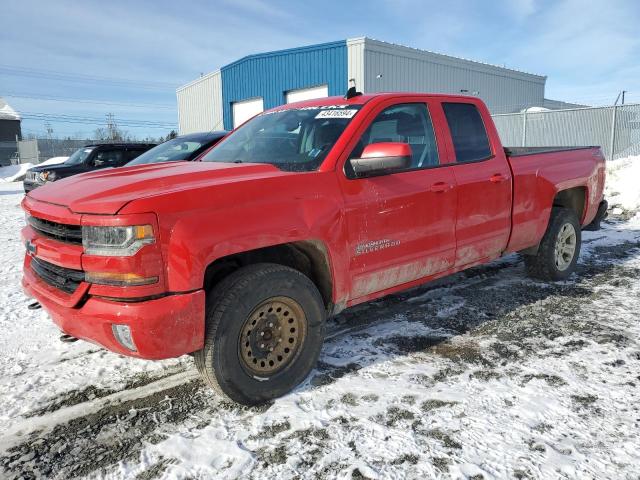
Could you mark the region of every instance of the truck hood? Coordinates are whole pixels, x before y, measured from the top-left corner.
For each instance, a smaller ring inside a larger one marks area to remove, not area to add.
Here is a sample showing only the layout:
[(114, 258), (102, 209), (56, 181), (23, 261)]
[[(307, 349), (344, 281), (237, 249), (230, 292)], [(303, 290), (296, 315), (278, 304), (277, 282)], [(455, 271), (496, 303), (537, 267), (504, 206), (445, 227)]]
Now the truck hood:
[(171, 192), (271, 176), (288, 175), (270, 164), (244, 164), (205, 162), (169, 162), (111, 169), (94, 172), (89, 172), (46, 184), (27, 194), (34, 200), (65, 206), (75, 213), (104, 214), (115, 214), (132, 200)]
[(78, 165), (67, 165), (63, 163), (59, 163), (61, 164), (56, 164), (37, 166), (30, 168), (28, 172), (33, 172), (37, 173), (44, 172), (55, 172), (62, 175), (71, 174), (82, 172), (87, 170), (86, 166), (82, 164)]
[[(44, 165), (40, 166), (40, 165), (30, 168), (29, 171), (33, 172), (54, 171), (62, 171), (67, 170), (71, 168), (71, 166), (60, 163), (61, 164)], [(77, 164), (76, 166), (73, 167), (77, 167)]]

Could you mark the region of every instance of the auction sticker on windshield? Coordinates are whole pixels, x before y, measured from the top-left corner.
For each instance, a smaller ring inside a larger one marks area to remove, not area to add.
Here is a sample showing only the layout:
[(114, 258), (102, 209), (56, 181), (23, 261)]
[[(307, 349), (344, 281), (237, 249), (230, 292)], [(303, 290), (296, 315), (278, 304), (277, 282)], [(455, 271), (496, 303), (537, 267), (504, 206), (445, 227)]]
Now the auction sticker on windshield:
[(323, 110), (318, 113), (315, 117), (316, 119), (329, 118), (352, 118), (356, 114), (358, 110), (354, 109), (337, 109), (333, 110)]

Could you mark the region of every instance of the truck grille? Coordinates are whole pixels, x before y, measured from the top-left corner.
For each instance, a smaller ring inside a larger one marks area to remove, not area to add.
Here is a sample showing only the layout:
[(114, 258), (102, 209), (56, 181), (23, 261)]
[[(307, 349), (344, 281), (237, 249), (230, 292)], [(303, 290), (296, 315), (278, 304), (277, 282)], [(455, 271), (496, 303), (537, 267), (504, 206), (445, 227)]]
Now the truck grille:
[(44, 282), (61, 290), (69, 294), (73, 294), (83, 280), (84, 282), (85, 276), (83, 271), (75, 270), (58, 266), (33, 257), (31, 258), (31, 267), (35, 274), (39, 276)]
[(81, 244), (82, 242), (82, 234), (81, 227), (77, 225), (62, 224), (30, 216), (28, 219), (28, 223), (39, 233), (44, 236), (68, 243)]

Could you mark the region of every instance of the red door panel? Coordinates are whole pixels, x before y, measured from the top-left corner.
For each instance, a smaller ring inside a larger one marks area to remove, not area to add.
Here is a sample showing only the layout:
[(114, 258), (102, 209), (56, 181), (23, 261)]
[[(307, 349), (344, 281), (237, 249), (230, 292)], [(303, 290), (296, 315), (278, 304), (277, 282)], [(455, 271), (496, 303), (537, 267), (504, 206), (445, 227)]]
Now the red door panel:
[[(457, 192), (453, 168), (449, 165), (445, 141), (441, 138), (443, 117), (437, 102), (432, 101), (439, 111), (432, 110), (432, 102), (413, 100), (409, 97), (400, 102), (391, 100), (382, 104), (369, 115), (339, 164), (341, 169), (347, 160), (357, 149), (369, 144), (388, 141), (409, 143), (412, 148), (412, 166), (408, 171), (369, 178), (349, 178), (341, 172), (339, 178), (344, 199), (344, 210), (348, 233), (348, 255), (350, 259), (351, 293), (350, 300), (366, 297), (381, 291), (442, 272), (453, 267), (455, 259), (455, 239)], [(407, 114), (413, 113), (411, 108), (403, 109), (408, 105), (416, 107), (413, 111), (422, 111), (422, 123), (415, 120), (407, 123)]]
[(509, 165), (490, 120), (489, 113), (483, 103), (473, 99), (466, 101), (443, 101), (441, 106), (446, 120), (448, 151), (458, 190), (455, 267), (459, 267), (484, 259), (498, 257), (505, 249), (510, 235), (511, 224), (512, 180)]
[(458, 188), (458, 217), (456, 229), (457, 244), (455, 265), (460, 266), (482, 259), (498, 256), (505, 248), (509, 238), (511, 227), (511, 174), (505, 160), (496, 157), (482, 162), (457, 165), (453, 168)]
[(345, 212), (349, 238), (350, 269), (352, 276), (352, 299), (360, 297), (447, 270), (453, 266), (455, 249), (455, 218), (457, 195), (454, 176), (449, 166), (366, 179), (350, 180), (344, 183)]

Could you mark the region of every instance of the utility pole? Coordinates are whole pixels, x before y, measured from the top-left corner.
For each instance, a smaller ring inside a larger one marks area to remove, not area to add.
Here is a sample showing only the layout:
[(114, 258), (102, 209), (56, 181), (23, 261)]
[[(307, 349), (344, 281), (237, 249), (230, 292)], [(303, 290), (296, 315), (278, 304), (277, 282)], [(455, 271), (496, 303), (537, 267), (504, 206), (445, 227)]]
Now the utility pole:
[(622, 90), (618, 95), (614, 103), (614, 106), (617, 105), (619, 100), (621, 99), (621, 104), (624, 105), (625, 101), (625, 95), (627, 92), (626, 90)]
[(50, 123), (46, 121), (45, 125), (45, 129), (47, 134), (47, 141), (49, 148), (49, 153), (52, 157), (56, 156), (54, 149), (52, 136), (53, 134), (53, 129)]
[(107, 125), (107, 130), (109, 139), (113, 141), (117, 139), (117, 126), (115, 122), (115, 118), (113, 113), (109, 113), (107, 115), (106, 113)]

